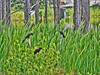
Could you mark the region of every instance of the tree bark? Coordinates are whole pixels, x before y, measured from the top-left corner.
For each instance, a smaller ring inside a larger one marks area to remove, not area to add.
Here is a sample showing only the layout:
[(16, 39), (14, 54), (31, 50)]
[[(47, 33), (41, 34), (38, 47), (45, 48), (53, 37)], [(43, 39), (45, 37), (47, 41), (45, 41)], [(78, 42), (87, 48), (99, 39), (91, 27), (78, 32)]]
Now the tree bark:
[(79, 28), (81, 24), (81, 0), (74, 0), (74, 10), (73, 21), (75, 26), (75, 30)]
[(60, 0), (53, 0), (53, 4), (54, 12), (54, 24), (57, 25), (60, 23)]
[(11, 0), (6, 0), (6, 24), (9, 25), (11, 24)]
[(35, 10), (35, 24), (38, 24), (39, 22), (39, 0), (35, 0), (35, 5), (36, 3)]
[(2, 18), (4, 25), (6, 22), (6, 0), (2, 0)]
[(82, 15), (82, 20), (84, 23), (85, 27), (85, 31), (88, 31), (89, 27), (90, 17), (90, 6), (89, 8), (90, 4), (90, 1), (88, 0), (82, 0), (82, 11), (81, 9)]
[(24, 21), (25, 25), (29, 25), (30, 13), (30, 0), (25, 0), (24, 9)]
[(2, 0), (0, 0), (0, 22), (2, 19)]
[(48, 11), (47, 13), (48, 9), (47, 11), (48, 7), (48, 3), (46, 2), (49, 0), (45, 0), (45, 22), (47, 25), (48, 21)]

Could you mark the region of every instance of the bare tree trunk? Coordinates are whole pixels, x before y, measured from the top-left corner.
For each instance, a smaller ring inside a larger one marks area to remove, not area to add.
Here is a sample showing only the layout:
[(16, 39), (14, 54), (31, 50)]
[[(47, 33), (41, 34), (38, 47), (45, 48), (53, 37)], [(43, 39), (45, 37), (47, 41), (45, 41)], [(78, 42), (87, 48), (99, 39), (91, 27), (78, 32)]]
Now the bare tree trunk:
[(6, 23), (6, 0), (2, 0), (2, 17), (3, 23)]
[(82, 0), (82, 11), (81, 9), (82, 15), (82, 20), (84, 23), (85, 27), (85, 31), (88, 31), (89, 27), (90, 17), (90, 6), (89, 8), (90, 4), (90, 1), (88, 0)]
[(81, 23), (81, 0), (74, 0), (74, 10), (73, 21), (75, 26), (75, 30), (78, 29)]
[(30, 0), (25, 0), (24, 9), (24, 23), (27, 25), (29, 25), (30, 13)]
[(11, 0), (6, 0), (6, 24), (9, 25), (11, 24)]
[(39, 0), (35, 0), (36, 7), (35, 8), (35, 24), (38, 24), (39, 22)]
[(48, 21), (48, 15), (47, 10), (48, 12), (47, 8), (48, 10), (48, 2), (47, 4), (48, 0), (45, 0), (45, 22), (47, 25)]
[(59, 24), (60, 22), (60, 0), (53, 0), (54, 13), (54, 21), (55, 25)]
[(0, 22), (2, 19), (2, 0), (0, 0)]

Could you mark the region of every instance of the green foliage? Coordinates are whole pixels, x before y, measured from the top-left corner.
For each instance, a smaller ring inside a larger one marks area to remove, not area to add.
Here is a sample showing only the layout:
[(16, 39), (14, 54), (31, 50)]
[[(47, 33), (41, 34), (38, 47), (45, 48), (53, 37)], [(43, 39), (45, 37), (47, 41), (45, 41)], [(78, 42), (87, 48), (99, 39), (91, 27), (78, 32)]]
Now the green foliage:
[(24, 4), (23, 0), (12, 0), (11, 3), (11, 7), (12, 7), (17, 10), (22, 10), (24, 5)]
[[(18, 27), (12, 26), (8, 27), (5, 25), (0, 25), (0, 30), (2, 27), (2, 33), (0, 33), (0, 73), (10, 75), (19, 74), (17, 75), (22, 74), (27, 75), (25, 74), (32, 75), (64, 75), (65, 73), (68, 74), (74, 71), (76, 71), (79, 75), (83, 74), (82, 75), (89, 73), (87, 74), (92, 74), (99, 75), (100, 71), (100, 45), (99, 47), (100, 41), (100, 32), (96, 32), (92, 30), (85, 34), (78, 32), (80, 31), (73, 32), (69, 30), (64, 33), (66, 37), (67, 38), (62, 38), (60, 34), (59, 33), (58, 28), (56, 31), (53, 26), (54, 25), (34, 25), (32, 29), (30, 30), (33, 32), (33, 36), (31, 38), (32, 42), (32, 46), (30, 47), (27, 42), (22, 43), (22, 40), (26, 34), (26, 33), (30, 31), (27, 27)], [(38, 54), (34, 55), (35, 48), (36, 49), (40, 47), (42, 47), (42, 49)]]
[[(74, 32), (70, 30), (69, 30), (64, 33), (66, 37), (64, 38), (62, 38), (59, 32), (59, 29), (54, 29), (54, 25), (52, 25), (53, 21), (53, 12), (49, 6), (48, 11), (48, 21), (49, 21), (48, 25), (44, 25), (43, 22), (41, 24), (37, 25), (34, 25), (29, 31), (29, 28), (24, 26), (24, 15), (22, 11), (17, 12), (11, 15), (12, 19), (12, 24), (14, 25), (7, 27), (9, 26), (0, 24), (0, 74), (3, 75), (21, 75), (19, 74), (26, 75), (65, 75), (70, 74), (70, 73), (75, 71), (76, 72), (80, 75), (99, 75), (100, 73), (100, 45), (100, 31), (96, 32), (92, 30), (91, 30), (87, 33), (82, 33), (79, 31)], [(67, 13), (68, 17), (66, 20), (62, 19), (60, 24), (62, 28), (67, 23), (72, 23), (72, 17), (73, 11), (72, 9), (68, 9)], [(92, 17), (91, 18), (91, 22), (92, 24), (100, 22), (100, 19), (95, 17), (99, 16), (99, 8), (95, 10), (96, 11), (98, 11), (98, 13), (96, 12), (94, 13), (94, 8), (91, 8), (91, 13)], [(26, 40), (23, 44), (22, 41), (24, 37), (25, 37), (26, 33), (30, 32), (31, 31), (33, 32), (33, 36), (31, 38), (32, 42), (32, 46), (31, 47), (29, 46), (27, 41)], [(42, 50), (36, 55), (34, 55), (35, 48), (36, 49), (40, 47), (42, 47)], [(40, 9), (40, 16), (44, 16), (44, 9)], [(33, 23), (33, 21), (34, 17), (32, 16), (31, 22)], [(15, 7), (13, 11), (16, 11)]]
[(90, 15), (91, 13), (90, 20), (91, 20), (90, 23), (94, 24), (99, 25), (100, 21), (100, 8), (98, 7), (92, 7), (91, 10)]
[[(21, 11), (19, 11), (14, 13), (11, 15), (12, 19), (11, 17), (12, 21), (12, 24), (17, 26), (21, 26), (24, 25), (24, 13)], [(16, 11), (17, 10), (13, 10), (12, 12)]]

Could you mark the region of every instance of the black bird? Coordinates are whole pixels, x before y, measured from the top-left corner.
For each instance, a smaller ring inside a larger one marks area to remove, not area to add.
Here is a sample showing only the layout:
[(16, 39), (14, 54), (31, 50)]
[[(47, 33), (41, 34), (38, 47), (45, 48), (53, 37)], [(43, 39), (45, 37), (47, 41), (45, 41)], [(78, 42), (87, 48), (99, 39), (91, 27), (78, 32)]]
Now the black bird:
[(36, 49), (35, 48), (34, 55), (40, 52), (42, 48), (41, 47)]
[(61, 34), (64, 39), (65, 37), (65, 36), (63, 32), (61, 30), (60, 33)]
[(34, 34), (31, 32), (29, 33), (28, 33), (22, 41), (22, 43), (24, 43), (26, 39), (30, 39), (28, 38)]

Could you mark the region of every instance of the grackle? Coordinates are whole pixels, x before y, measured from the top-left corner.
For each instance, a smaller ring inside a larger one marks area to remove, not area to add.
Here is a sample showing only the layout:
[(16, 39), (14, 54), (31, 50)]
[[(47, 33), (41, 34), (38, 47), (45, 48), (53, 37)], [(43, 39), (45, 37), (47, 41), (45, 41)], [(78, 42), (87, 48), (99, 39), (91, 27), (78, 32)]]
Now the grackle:
[(26, 39), (30, 39), (28, 38), (34, 34), (31, 32), (29, 33), (28, 33), (22, 41), (22, 43), (24, 43)]
[(36, 54), (40, 52), (42, 48), (41, 47), (36, 49), (35, 48), (34, 54)]
[(63, 37), (64, 39), (65, 37), (65, 36), (63, 32), (61, 30), (60, 33)]

